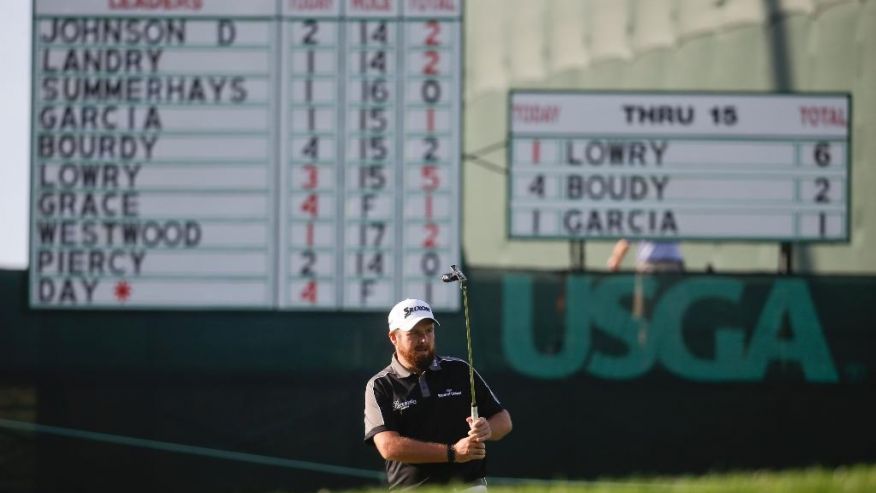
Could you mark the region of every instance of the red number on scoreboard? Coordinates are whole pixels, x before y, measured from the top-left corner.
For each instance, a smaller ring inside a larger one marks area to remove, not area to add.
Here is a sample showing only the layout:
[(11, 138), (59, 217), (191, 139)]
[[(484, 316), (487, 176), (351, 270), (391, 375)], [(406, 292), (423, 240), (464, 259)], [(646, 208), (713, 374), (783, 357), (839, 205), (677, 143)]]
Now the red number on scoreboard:
[(436, 239), (439, 232), (439, 228), (437, 224), (430, 223), (425, 225), (427, 232), (427, 236), (423, 243), (423, 248), (436, 248)]
[(438, 40), (438, 35), (440, 31), (440, 25), (437, 21), (431, 20), (426, 23), (426, 25), (430, 32), (427, 36), (426, 41), (426, 45), (434, 46), (440, 44), (440, 40)]
[(431, 220), (433, 217), (433, 196), (430, 192), (425, 195), (425, 215), (428, 220)]
[(440, 57), (438, 52), (429, 50), (423, 53), (428, 60), (422, 72), (426, 75), (438, 75), (437, 65), (439, 62)]
[(303, 167), (307, 176), (307, 181), (303, 184), (303, 188), (308, 189), (315, 189), (318, 185), (318, 170), (316, 166), (312, 165), (306, 165)]
[(315, 304), (317, 300), (317, 286), (316, 281), (311, 280), (305, 285), (304, 289), (300, 292), (301, 299), (310, 303)]
[(440, 179), (437, 170), (436, 166), (430, 165), (426, 165), (421, 168), (421, 175), (423, 179), (423, 190), (431, 191), (436, 189), (440, 184)]
[(308, 222), (306, 226), (306, 245), (310, 247), (314, 245), (314, 222)]
[(431, 133), (435, 131), (435, 109), (431, 107), (426, 109), (426, 130)]
[(318, 196), (315, 194), (310, 194), (301, 205), (301, 210), (308, 214), (312, 217), (316, 217), (318, 214)]

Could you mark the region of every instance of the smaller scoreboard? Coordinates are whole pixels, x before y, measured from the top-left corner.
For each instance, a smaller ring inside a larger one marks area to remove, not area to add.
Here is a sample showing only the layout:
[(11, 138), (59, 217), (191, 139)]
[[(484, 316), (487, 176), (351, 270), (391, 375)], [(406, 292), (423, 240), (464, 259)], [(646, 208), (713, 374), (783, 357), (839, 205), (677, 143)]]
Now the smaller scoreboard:
[(509, 114), (508, 232), (512, 239), (606, 239), (613, 238), (687, 240), (849, 241), (850, 119), (850, 95), (841, 94), (567, 92), (526, 90), (511, 92)]

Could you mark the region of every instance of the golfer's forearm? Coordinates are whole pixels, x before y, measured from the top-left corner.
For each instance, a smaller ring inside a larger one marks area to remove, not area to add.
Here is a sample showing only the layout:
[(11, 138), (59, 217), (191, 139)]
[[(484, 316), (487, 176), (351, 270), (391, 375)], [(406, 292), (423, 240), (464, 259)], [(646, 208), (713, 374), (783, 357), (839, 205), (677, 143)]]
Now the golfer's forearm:
[(420, 441), (401, 436), (387, 438), (380, 448), (381, 455), (386, 459), (407, 463), (430, 463), (447, 462), (447, 444), (443, 444)]
[(624, 240), (619, 240), (613, 249), (608, 261), (609, 266), (617, 266), (622, 263), (624, 259), (629, 248), (629, 243)]
[(489, 418), (488, 420), (492, 433), (490, 439), (492, 441), (500, 440), (507, 435), (511, 431), (513, 427), (510, 415), (507, 410), (503, 410)]
[(629, 248), (629, 242), (621, 238), (614, 247), (611, 256), (618, 257), (621, 261), (626, 254)]

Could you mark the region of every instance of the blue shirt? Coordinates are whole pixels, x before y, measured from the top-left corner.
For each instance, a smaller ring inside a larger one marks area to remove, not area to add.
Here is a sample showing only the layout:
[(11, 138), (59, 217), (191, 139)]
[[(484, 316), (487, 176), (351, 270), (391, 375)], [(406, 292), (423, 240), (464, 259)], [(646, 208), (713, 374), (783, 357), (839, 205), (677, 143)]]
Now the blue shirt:
[(667, 262), (682, 262), (683, 260), (678, 243), (673, 241), (641, 241), (638, 243), (637, 256), (637, 263)]

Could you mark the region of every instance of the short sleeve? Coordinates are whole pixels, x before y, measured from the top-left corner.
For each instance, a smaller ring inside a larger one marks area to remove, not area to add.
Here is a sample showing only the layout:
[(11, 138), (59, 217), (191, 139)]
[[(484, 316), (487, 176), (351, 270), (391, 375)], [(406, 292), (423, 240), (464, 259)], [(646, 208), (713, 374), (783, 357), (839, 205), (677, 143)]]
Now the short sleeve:
[(384, 431), (397, 431), (397, 425), (395, 416), (392, 410), (392, 395), (387, 392), (375, 379), (371, 379), (366, 386), (364, 399), (365, 403), (364, 412), (364, 440), (373, 444), (373, 437), (377, 434)]

